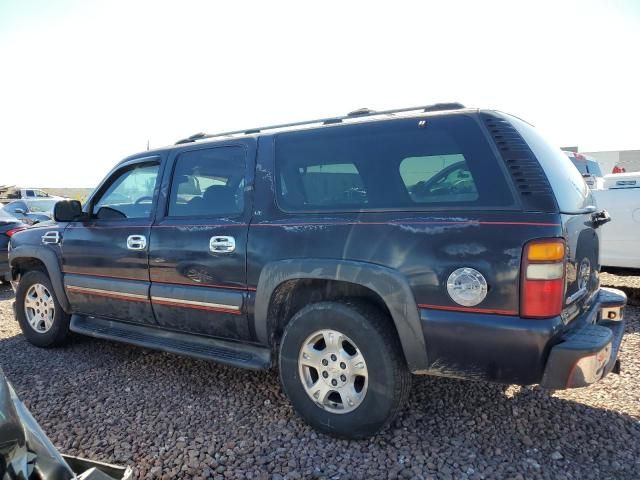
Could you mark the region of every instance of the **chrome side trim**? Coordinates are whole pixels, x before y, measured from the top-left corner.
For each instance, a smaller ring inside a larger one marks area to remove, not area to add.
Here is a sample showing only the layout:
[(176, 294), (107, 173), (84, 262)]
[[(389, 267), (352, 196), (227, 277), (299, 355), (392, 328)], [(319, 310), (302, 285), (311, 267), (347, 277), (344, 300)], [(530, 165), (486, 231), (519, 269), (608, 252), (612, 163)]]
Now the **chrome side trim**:
[(146, 300), (149, 298), (145, 295), (136, 294), (121, 292), (116, 292), (107, 290), (91, 288), (87, 287), (81, 287), (73, 285), (66, 285), (67, 290), (73, 291), (81, 293), (85, 293), (109, 296), (114, 296), (125, 297), (135, 299), (141, 299)]
[(194, 306), (206, 307), (213, 308), (229, 310), (240, 311), (241, 307), (233, 305), (212, 303), (208, 302), (204, 302), (188, 300), (179, 299), (175, 298), (152, 296), (152, 301), (164, 302)]

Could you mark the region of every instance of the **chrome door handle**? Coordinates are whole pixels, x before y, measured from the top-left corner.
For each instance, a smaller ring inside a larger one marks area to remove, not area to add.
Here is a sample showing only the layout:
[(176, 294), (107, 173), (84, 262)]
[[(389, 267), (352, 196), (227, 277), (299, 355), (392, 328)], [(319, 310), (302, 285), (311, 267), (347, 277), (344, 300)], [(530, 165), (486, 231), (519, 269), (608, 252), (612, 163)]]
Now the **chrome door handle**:
[(127, 239), (127, 248), (130, 250), (145, 250), (147, 245), (147, 241), (145, 236), (141, 235), (130, 235)]
[(47, 231), (41, 238), (42, 243), (45, 244), (58, 244), (60, 241), (60, 235), (58, 231)]
[(210, 238), (209, 248), (211, 252), (216, 253), (230, 253), (234, 251), (236, 247), (235, 238), (228, 236), (215, 236)]

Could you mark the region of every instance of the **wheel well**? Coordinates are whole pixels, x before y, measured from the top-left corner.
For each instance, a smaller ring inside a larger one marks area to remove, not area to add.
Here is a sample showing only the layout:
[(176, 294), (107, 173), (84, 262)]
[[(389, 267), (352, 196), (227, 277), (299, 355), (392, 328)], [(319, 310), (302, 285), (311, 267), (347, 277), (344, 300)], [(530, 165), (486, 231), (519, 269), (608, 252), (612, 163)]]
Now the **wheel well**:
[(296, 313), (306, 305), (323, 301), (334, 301), (348, 298), (365, 301), (376, 306), (387, 316), (397, 334), (391, 315), (383, 299), (374, 291), (361, 285), (349, 282), (319, 279), (296, 279), (283, 282), (273, 292), (270, 300), (267, 319), (269, 328), (271, 332), (271, 340), (274, 347), (278, 347), (284, 329), (292, 317)]
[(44, 263), (40, 260), (36, 258), (17, 258), (12, 264), (11, 273), (14, 280), (29, 271), (34, 270), (38, 270), (48, 274), (47, 268)]

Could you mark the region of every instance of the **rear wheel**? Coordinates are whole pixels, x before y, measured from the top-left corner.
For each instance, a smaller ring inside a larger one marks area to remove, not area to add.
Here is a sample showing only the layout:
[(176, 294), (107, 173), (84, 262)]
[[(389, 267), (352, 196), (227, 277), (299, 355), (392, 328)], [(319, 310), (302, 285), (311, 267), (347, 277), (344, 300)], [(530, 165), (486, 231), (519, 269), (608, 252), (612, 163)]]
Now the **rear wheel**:
[(51, 347), (60, 345), (65, 341), (69, 333), (69, 326), (70, 316), (63, 311), (56, 297), (49, 277), (41, 271), (30, 271), (22, 276), (16, 292), (16, 315), (22, 331), (29, 342), (40, 347)]
[(335, 436), (347, 438), (362, 438), (372, 435), (381, 429), (394, 418), (405, 402), (410, 388), (410, 374), (407, 369), (395, 331), (389, 318), (373, 305), (354, 302), (322, 302), (309, 305), (296, 313), (287, 326), (282, 338), (279, 360), (281, 383), (298, 414), (316, 429)]

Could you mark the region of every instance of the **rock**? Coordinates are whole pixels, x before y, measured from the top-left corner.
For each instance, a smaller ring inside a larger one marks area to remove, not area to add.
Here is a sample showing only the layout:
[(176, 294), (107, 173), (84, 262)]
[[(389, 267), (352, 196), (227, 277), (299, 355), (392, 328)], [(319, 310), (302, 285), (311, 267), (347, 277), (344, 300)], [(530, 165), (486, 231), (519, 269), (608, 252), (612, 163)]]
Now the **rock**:
[(557, 451), (553, 451), (550, 456), (553, 460), (560, 460), (564, 458), (562, 454), (559, 451), (555, 450)]

